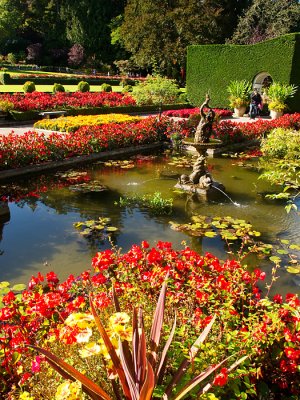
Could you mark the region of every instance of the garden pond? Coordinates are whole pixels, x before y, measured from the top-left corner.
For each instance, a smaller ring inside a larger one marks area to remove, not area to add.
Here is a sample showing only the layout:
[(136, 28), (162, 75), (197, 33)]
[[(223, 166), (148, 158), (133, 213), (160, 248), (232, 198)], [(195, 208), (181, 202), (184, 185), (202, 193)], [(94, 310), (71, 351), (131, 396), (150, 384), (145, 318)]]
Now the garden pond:
[[(267, 273), (266, 282), (271, 281), (271, 272), (274, 264), (269, 257), (281, 257), (280, 267), (276, 274), (280, 276), (271, 291), (300, 293), (300, 274), (288, 272), (287, 267), (297, 272), (300, 240), (300, 216), (294, 211), (287, 213), (282, 202), (267, 199), (265, 195), (275, 190), (268, 182), (258, 179), (259, 174), (255, 165), (256, 161), (233, 158), (209, 158), (208, 162), (213, 178), (224, 185), (229, 198), (219, 192), (207, 200), (174, 189), (180, 173), (189, 174), (193, 160), (189, 157), (162, 152), (154, 156), (137, 155), (121, 162), (116, 161), (100, 162), (66, 170), (57, 171), (41, 175), (34, 175), (7, 183), (0, 183), (1, 195), (9, 198), (9, 214), (0, 220), (0, 281), (8, 281), (12, 283), (27, 283), (34, 274), (54, 271), (62, 281), (70, 274), (78, 275), (83, 271), (91, 268), (91, 260), (97, 252), (109, 248), (113, 245), (125, 252), (133, 245), (145, 240), (154, 246), (159, 240), (173, 243), (174, 249), (180, 249), (185, 244), (201, 253), (209, 252), (224, 260), (230, 256), (226, 242), (232, 242), (233, 230), (224, 241), (220, 234), (220, 227), (228, 226), (228, 217), (233, 218), (231, 225), (243, 224), (241, 219), (251, 224), (257, 241), (279, 245), (276, 251), (263, 257), (259, 254), (250, 254), (243, 259), (251, 269), (258, 266)], [(180, 225), (190, 223), (193, 217), (198, 229), (187, 234), (190, 225)], [(208, 218), (215, 222), (214, 229), (203, 224)], [(286, 249), (291, 246), (289, 253), (293, 253), (291, 265)]]

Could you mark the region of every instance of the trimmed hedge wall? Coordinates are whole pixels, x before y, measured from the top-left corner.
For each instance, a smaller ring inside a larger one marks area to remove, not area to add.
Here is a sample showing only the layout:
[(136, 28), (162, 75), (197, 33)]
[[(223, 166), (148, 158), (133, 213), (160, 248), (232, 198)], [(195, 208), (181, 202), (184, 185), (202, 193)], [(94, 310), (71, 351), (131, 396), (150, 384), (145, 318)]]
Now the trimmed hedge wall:
[(300, 33), (295, 33), (282, 36), (278, 38), (269, 40), (252, 45), (194, 45), (188, 47), (187, 58), (187, 68), (186, 89), (189, 102), (198, 107), (204, 101), (206, 92), (211, 94), (212, 107), (229, 107), (228, 94), (226, 89), (230, 81), (245, 79), (252, 82), (257, 75), (262, 72), (266, 72), (276, 81), (288, 84), (295, 84), (299, 88), (294, 98), (290, 99), (289, 103), (290, 111), (300, 111)]

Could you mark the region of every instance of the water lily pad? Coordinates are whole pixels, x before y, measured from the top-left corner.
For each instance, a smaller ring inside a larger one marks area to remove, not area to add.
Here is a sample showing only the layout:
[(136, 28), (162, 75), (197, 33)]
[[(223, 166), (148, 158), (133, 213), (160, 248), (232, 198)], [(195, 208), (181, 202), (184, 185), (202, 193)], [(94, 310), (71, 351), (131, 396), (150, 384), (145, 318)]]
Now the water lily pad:
[(205, 232), (205, 234), (206, 237), (212, 238), (218, 235), (216, 232), (212, 231), (209, 231)]
[(116, 227), (111, 226), (107, 226), (106, 229), (107, 232), (114, 232), (118, 230), (118, 228)]
[(22, 291), (26, 289), (26, 285), (24, 284), (15, 284), (12, 288), (13, 291)]
[(91, 182), (86, 182), (75, 185), (69, 186), (69, 190), (76, 192), (85, 193), (97, 192), (101, 192), (108, 191), (108, 188), (104, 185), (103, 185), (96, 181), (89, 181)]
[(9, 285), (11, 284), (7, 281), (4, 281), (0, 282), (0, 289), (7, 287), (11, 286)]
[(270, 260), (276, 264), (280, 263), (281, 262), (281, 258), (277, 256), (273, 256), (269, 257)]
[(292, 274), (300, 274), (300, 267), (299, 265), (297, 266), (289, 266), (286, 268), (287, 272), (291, 273)]

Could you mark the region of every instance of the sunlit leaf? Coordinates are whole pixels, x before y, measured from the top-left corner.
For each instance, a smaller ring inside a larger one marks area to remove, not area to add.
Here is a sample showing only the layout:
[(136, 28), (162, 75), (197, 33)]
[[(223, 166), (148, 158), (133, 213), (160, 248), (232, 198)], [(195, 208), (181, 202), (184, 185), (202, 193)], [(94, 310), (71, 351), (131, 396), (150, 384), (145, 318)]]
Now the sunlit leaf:
[(273, 263), (277, 264), (281, 262), (281, 258), (280, 258), (276, 256), (272, 256), (268, 259), (270, 259), (270, 261), (275, 262)]
[(286, 268), (287, 272), (291, 273), (292, 274), (300, 274), (300, 266), (296, 267), (292, 266), (290, 266)]
[(109, 226), (107, 228), (106, 226), (106, 231), (109, 232), (114, 232), (118, 230), (118, 228), (117, 227)]
[(211, 238), (212, 238), (218, 235), (216, 232), (212, 231), (207, 231), (209, 232), (205, 232), (205, 236)]
[(13, 291), (22, 291), (26, 289), (26, 285), (24, 284), (15, 284), (12, 288)]
[(277, 252), (279, 254), (283, 254), (281, 255), (288, 254), (288, 251), (283, 249), (278, 249)]
[(300, 245), (293, 244), (288, 247), (292, 250), (299, 250), (300, 252)]

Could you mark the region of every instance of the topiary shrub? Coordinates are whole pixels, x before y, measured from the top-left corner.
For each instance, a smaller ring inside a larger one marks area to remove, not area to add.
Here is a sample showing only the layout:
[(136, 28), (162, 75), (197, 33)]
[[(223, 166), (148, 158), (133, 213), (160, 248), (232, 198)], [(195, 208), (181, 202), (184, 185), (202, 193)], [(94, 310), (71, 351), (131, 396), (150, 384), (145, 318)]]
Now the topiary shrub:
[(65, 92), (65, 89), (63, 85), (59, 83), (54, 83), (53, 88), (53, 93), (61, 92)]
[(123, 93), (133, 92), (133, 87), (131, 85), (127, 85), (123, 87), (122, 92)]
[(108, 92), (112, 92), (112, 86), (110, 84), (104, 83), (101, 85), (101, 91)]
[(78, 91), (83, 92), (89, 92), (90, 90), (90, 86), (88, 82), (84, 81), (80, 81), (78, 84)]
[(31, 93), (35, 91), (36, 89), (35, 87), (35, 83), (31, 81), (26, 81), (23, 86), (23, 89), (24, 93)]

